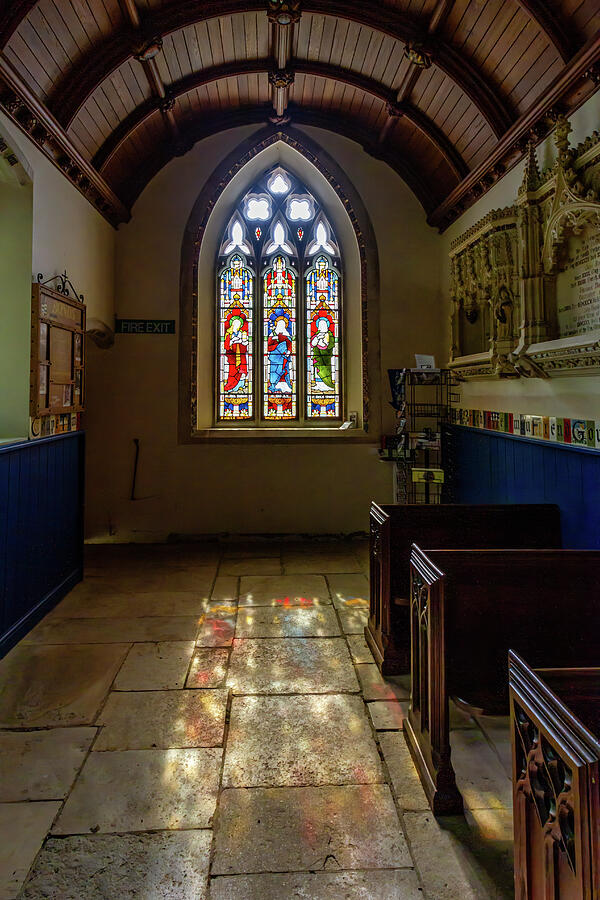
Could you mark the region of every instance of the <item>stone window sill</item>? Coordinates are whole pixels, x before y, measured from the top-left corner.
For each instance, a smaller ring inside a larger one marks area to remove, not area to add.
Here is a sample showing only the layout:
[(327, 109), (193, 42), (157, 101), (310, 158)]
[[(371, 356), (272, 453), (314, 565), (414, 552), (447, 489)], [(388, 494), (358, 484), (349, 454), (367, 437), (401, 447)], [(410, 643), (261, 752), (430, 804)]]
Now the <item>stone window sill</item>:
[(213, 427), (194, 431), (184, 443), (215, 442), (244, 442), (251, 441), (269, 443), (363, 443), (378, 444), (377, 436), (368, 433), (361, 429), (354, 429), (342, 430), (338, 427), (332, 428), (279, 428), (275, 427), (259, 428)]

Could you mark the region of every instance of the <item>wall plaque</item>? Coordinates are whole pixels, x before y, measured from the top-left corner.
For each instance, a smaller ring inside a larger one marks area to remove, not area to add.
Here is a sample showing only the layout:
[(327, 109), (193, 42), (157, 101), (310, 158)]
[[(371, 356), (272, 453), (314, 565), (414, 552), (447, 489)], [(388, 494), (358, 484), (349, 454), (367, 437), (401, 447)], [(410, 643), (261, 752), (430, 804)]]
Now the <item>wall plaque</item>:
[(597, 229), (586, 228), (582, 234), (568, 239), (565, 256), (557, 277), (557, 315), (560, 337), (567, 337), (592, 331), (600, 328), (600, 233)]

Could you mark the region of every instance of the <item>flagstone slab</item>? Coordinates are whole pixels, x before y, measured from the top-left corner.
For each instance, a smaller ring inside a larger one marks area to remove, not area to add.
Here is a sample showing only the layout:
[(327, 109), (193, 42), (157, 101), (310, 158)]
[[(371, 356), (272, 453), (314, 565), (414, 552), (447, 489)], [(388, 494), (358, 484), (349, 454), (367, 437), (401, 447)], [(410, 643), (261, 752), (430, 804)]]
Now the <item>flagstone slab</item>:
[(403, 733), (390, 731), (378, 734), (378, 739), (390, 776), (393, 788), (400, 810), (429, 811), (429, 804), (404, 737)]
[(156, 616), (154, 617), (128, 618), (110, 617), (103, 618), (55, 619), (48, 621), (44, 620), (31, 631), (21, 643), (25, 644), (95, 644), (126, 642), (177, 641), (194, 640), (198, 632), (201, 616)]
[(88, 598), (71, 594), (64, 598), (49, 615), (45, 621), (68, 618), (120, 618), (190, 616), (199, 616), (207, 604), (207, 594), (190, 591), (180, 591), (178, 592), (161, 592), (98, 594)]
[(366, 701), (384, 700), (407, 699), (408, 693), (404, 684), (394, 680), (383, 678), (376, 664), (373, 663), (369, 664), (360, 664), (355, 667), (358, 674), (364, 699)]
[(318, 552), (312, 551), (307, 553), (300, 551), (300, 552), (282, 550), (282, 561), (285, 574), (316, 573), (322, 574), (335, 573), (358, 573), (362, 572), (362, 566), (352, 552)]
[(127, 691), (142, 691), (167, 690), (183, 688), (195, 645), (193, 641), (174, 641), (137, 643), (132, 646), (118, 674), (112, 690)]
[(21, 803), (0, 803), (0, 900), (14, 900), (18, 894), (31, 866), (60, 807), (60, 802), (25, 802)]
[(394, 700), (379, 700), (367, 703), (367, 708), (373, 724), (373, 727), (377, 730), (402, 730), (404, 720), (407, 714), (408, 704), (406, 701)]
[(198, 648), (194, 651), (185, 687), (191, 689), (203, 689), (223, 686), (225, 682), (229, 657), (229, 652), (227, 648)]
[(211, 900), (281, 900), (287, 898), (298, 900), (377, 900), (423, 900), (423, 895), (414, 870), (377, 870), (334, 873), (329, 872), (245, 875), (218, 877), (211, 880), (210, 894)]
[(338, 605), (338, 612), (344, 633), (347, 634), (355, 634), (364, 635), (365, 628), (368, 623), (369, 613), (368, 609), (363, 607), (353, 608), (340, 608)]
[(236, 604), (226, 601), (209, 603), (201, 618), (196, 643), (198, 647), (228, 647), (232, 646), (236, 625), (238, 608)]
[(224, 559), (219, 566), (219, 575), (231, 576), (234, 575), (240, 576), (249, 575), (280, 575), (282, 567), (278, 556), (275, 558), (267, 557), (263, 558), (231, 559)]
[(189, 691), (169, 691), (117, 692), (111, 693), (96, 723), (103, 726), (94, 745), (94, 751), (129, 750), (151, 748), (162, 748), (214, 747), (223, 743), (227, 692), (223, 690)]
[(137, 750), (90, 753), (53, 830), (55, 834), (115, 833), (210, 827), (216, 804), (222, 755), (222, 749), (209, 749)]
[(139, 898), (143, 900), (208, 900), (208, 876), (212, 832), (208, 830), (190, 830), (158, 833), (154, 834), (96, 835), (49, 839), (38, 856), (19, 900), (40, 900), (45, 897), (66, 900), (106, 900), (110, 898)]
[(219, 812), (215, 827), (215, 849), (212, 867), (212, 875), (264, 872), (280, 872), (305, 870), (410, 867), (412, 863), (389, 788), (386, 784), (240, 789), (226, 790), (220, 795)]
[(368, 608), (370, 601), (370, 592), (368, 579), (363, 574), (330, 574), (327, 578), (334, 606), (340, 609)]
[(92, 724), (129, 649), (128, 643), (57, 645), (27, 645), (21, 641), (0, 663), (0, 727), (41, 727)]
[(514, 896), (513, 874), (511, 869), (506, 867), (504, 859), (494, 870), (489, 854), (481, 855), (481, 848), (477, 851), (474, 844), (474, 832), (464, 816), (435, 818), (431, 812), (406, 811), (402, 816), (416, 866), (420, 874), (426, 897), (444, 900), (508, 900)]
[(302, 576), (280, 575), (281, 576), (242, 577), (240, 584), (240, 606), (272, 606), (278, 608), (284, 608), (301, 606), (309, 608), (313, 606), (329, 605), (331, 601), (326, 579), (321, 575), (306, 575)]
[(338, 620), (333, 607), (327, 606), (307, 608), (297, 607), (273, 607), (258, 606), (254, 607), (241, 607), (238, 613), (236, 632), (236, 638), (310, 637), (327, 637), (340, 635)]
[(258, 540), (256, 541), (222, 542), (221, 547), (223, 560), (238, 559), (275, 558), (279, 559), (281, 552), (281, 546), (279, 541), (275, 540)]
[(21, 801), (57, 800), (65, 797), (73, 782), (97, 733), (97, 729), (92, 727), (74, 727), (46, 730), (10, 732), (0, 732), (0, 802)]
[(218, 575), (215, 581), (210, 594), (210, 598), (212, 602), (223, 603), (231, 605), (237, 603), (239, 588), (239, 576)]
[(216, 564), (205, 566), (186, 567), (185, 569), (157, 564), (156, 566), (142, 566), (132, 571), (128, 568), (124, 570), (107, 569), (103, 575), (89, 575), (69, 593), (72, 595), (85, 598), (101, 593), (143, 593), (192, 591), (203, 593), (209, 592), (215, 577), (217, 569)]
[(233, 697), (223, 777), (223, 787), (295, 786), (329, 784), (376, 783), (384, 781), (380, 759), (360, 696), (334, 695)]
[(365, 639), (364, 634), (351, 634), (346, 637), (347, 641), (353, 661), (358, 664), (374, 664), (374, 659)]
[(359, 687), (345, 640), (341, 638), (294, 638), (250, 639), (243, 638), (234, 640), (226, 685), (238, 694), (326, 693), (331, 692), (358, 691)]
[(490, 746), (483, 733), (477, 728), (468, 728), (451, 732), (450, 739), (452, 750), (452, 761), (458, 785), (467, 808), (472, 810), (479, 809), (501, 808), (508, 809), (512, 808), (512, 779), (508, 777), (497, 754)]

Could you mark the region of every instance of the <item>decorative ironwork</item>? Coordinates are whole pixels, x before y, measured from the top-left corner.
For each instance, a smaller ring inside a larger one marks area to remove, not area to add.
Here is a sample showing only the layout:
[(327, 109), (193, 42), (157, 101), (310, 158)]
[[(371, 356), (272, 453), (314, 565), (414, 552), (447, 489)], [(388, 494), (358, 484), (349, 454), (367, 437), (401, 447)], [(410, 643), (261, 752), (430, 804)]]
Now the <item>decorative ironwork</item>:
[(269, 73), (268, 77), (269, 79), (269, 83), (274, 87), (278, 89), (282, 89), (290, 87), (294, 83), (295, 77), (294, 72), (288, 69), (278, 69)]
[(163, 45), (162, 36), (153, 36), (135, 53), (135, 59), (141, 62), (147, 62), (155, 58), (162, 51)]
[(38, 273), (37, 280), (39, 284), (44, 286), (52, 283), (57, 282), (53, 289), (67, 297), (70, 297), (72, 292), (75, 299), (84, 302), (84, 294), (77, 291), (67, 274), (66, 270), (62, 274), (58, 274), (49, 278), (44, 280), (43, 273)]
[(301, 14), (300, 9), (300, 0), (268, 0), (267, 5), (267, 12), (269, 21), (276, 25), (287, 26), (297, 23), (300, 19)]
[(395, 118), (399, 118), (403, 116), (405, 112), (403, 105), (397, 102), (393, 101), (388, 101), (386, 104), (386, 111), (389, 117)]
[(171, 111), (175, 106), (176, 98), (168, 94), (160, 100), (160, 110), (164, 113)]
[(420, 42), (414, 41), (416, 42), (410, 42), (406, 45), (404, 54), (409, 61), (417, 67), (426, 69), (432, 66), (432, 54), (425, 49), (424, 45)]

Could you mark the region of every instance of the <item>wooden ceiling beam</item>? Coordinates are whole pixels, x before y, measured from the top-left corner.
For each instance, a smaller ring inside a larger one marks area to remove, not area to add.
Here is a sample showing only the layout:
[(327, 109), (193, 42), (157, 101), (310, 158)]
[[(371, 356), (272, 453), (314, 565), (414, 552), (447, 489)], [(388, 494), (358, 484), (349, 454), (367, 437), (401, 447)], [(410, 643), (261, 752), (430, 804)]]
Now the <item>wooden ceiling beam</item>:
[[(419, 41), (424, 42), (435, 63), (474, 103), (497, 137), (501, 136), (510, 126), (516, 117), (514, 110), (508, 107), (501, 96), (467, 57), (437, 36), (425, 34), (414, 20), (392, 7), (365, 3), (364, 0), (303, 0), (302, 11), (343, 18), (385, 33), (404, 43)], [(80, 108), (96, 87), (116, 69), (135, 53), (136, 32), (130, 28), (113, 35), (87, 53), (63, 78), (55, 87), (48, 105), (63, 126), (67, 129)], [(169, 4), (144, 18), (144, 24), (148, 33), (164, 35), (189, 25), (217, 16), (228, 16), (240, 11), (265, 10), (265, 3), (254, 0), (242, 4), (237, 0), (199, 3), (195, 0), (183, 0), (176, 4)]]
[(516, 0), (519, 5), (536, 25), (542, 30), (554, 46), (564, 62), (568, 62), (572, 57), (577, 49), (565, 24), (562, 23), (550, 7), (546, 0)]
[[(371, 133), (363, 126), (347, 116), (289, 104), (293, 123), (311, 125), (341, 134), (360, 144), (368, 152), (390, 165), (413, 191), (427, 212), (435, 203), (435, 199), (425, 181), (400, 154), (389, 149), (376, 153)], [(190, 149), (197, 142), (213, 134), (232, 128), (244, 125), (268, 122), (271, 108), (270, 103), (244, 109), (236, 109), (203, 116), (188, 126), (182, 135), (182, 141)], [(163, 166), (181, 152), (181, 147), (172, 141), (153, 149), (152, 154), (137, 167), (135, 175), (121, 186), (120, 190), (126, 197), (131, 206), (144, 188)], [(275, 131), (285, 131), (285, 126), (270, 123)]]
[(299, 4), (298, 0), (285, 3), (285, 9), (281, 9), (276, 2), (270, 3), (268, 9), (268, 17), (271, 29), (273, 66), (269, 74), (269, 80), (272, 90), (272, 99), (274, 114), (272, 119), (276, 122), (283, 122), (289, 99), (289, 91), (294, 79), (293, 73), (289, 70), (288, 65), (290, 59), (295, 27), (300, 18)]
[(133, 28), (140, 28), (141, 24), (140, 15), (135, 0), (118, 0), (120, 8), (125, 20), (129, 21), (129, 22)]
[[(235, 62), (207, 68), (184, 77), (170, 86), (169, 91), (169, 97), (174, 100), (199, 87), (227, 78), (250, 74), (268, 72), (272, 65), (272, 59), (260, 59)], [(160, 104), (156, 98), (152, 98), (141, 103), (123, 120), (119, 124), (103, 143), (94, 156), (92, 163), (98, 170), (103, 169), (129, 136), (135, 130), (147, 119), (159, 110)]]
[[(600, 81), (600, 35), (596, 35), (582, 48), (543, 93), (517, 121), (481, 164), (467, 175), (463, 180), (433, 212), (428, 219), (430, 224), (443, 230), (455, 219), (494, 182), (493, 172), (504, 173), (508, 165), (514, 165), (522, 156), (522, 149), (538, 128), (537, 140), (541, 140), (550, 130), (547, 117), (557, 109), (573, 91), (579, 91), (579, 104), (596, 90)], [(579, 86), (584, 83), (587, 78), (593, 86), (589, 91), (581, 91)]]
[(452, 8), (454, 0), (438, 0), (438, 1), (431, 15), (428, 27), (428, 33), (432, 34), (439, 30), (443, 25), (449, 14)]
[(17, 126), (111, 224), (116, 225), (129, 219), (129, 211), (112, 189), (94, 167), (82, 157), (56, 120), (31, 90), (7, 59), (0, 52), (0, 108)]
[(387, 105), (390, 118), (396, 118), (404, 116), (422, 132), (444, 158), (460, 180), (465, 176), (470, 170), (463, 158), (441, 129), (424, 113), (413, 104), (407, 101), (396, 103), (396, 92), (375, 80), (340, 67), (311, 61), (292, 60), (292, 67), (295, 72), (339, 81), (379, 98)]
[(496, 136), (500, 137), (511, 125), (516, 117), (515, 110), (509, 107), (498, 92), (489, 84), (484, 76), (467, 57), (437, 35), (424, 33), (413, 19), (409, 18), (393, 7), (382, 4), (369, 4), (361, 0), (303, 0), (303, 10), (332, 16), (352, 21), (385, 33), (403, 42), (420, 44), (432, 59), (434, 64), (445, 74), (465, 93), (478, 109)]
[(175, 139), (179, 136), (177, 123), (173, 111), (173, 104), (167, 96), (166, 90), (155, 58), (162, 52), (162, 40), (153, 36), (149, 38), (137, 5), (136, 0), (119, 0), (119, 5), (124, 17), (138, 37), (138, 42), (142, 48), (135, 56), (140, 63), (149, 86), (151, 95), (157, 98), (165, 126)]
[(0, 52), (6, 45), (21, 23), (37, 4), (37, 0), (0, 0)]
[[(343, 83), (376, 97), (391, 107), (394, 116), (405, 116), (424, 134), (446, 161), (459, 180), (465, 177), (469, 170), (463, 158), (446, 136), (429, 117), (410, 103), (396, 104), (394, 91), (377, 81), (337, 66), (311, 61), (292, 59), (289, 64), (291, 73), (310, 75)], [(181, 79), (170, 87), (170, 96), (174, 99), (206, 84), (226, 78), (268, 71), (271, 61), (264, 59), (237, 63), (230, 63), (204, 70)], [(141, 104), (124, 120), (106, 140), (93, 158), (93, 165), (100, 170), (105, 166), (133, 131), (161, 107), (156, 99)]]

